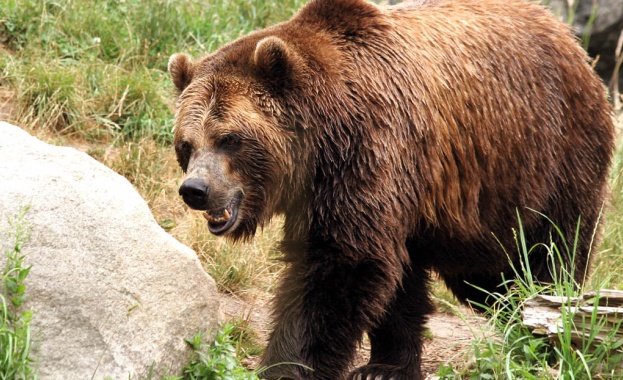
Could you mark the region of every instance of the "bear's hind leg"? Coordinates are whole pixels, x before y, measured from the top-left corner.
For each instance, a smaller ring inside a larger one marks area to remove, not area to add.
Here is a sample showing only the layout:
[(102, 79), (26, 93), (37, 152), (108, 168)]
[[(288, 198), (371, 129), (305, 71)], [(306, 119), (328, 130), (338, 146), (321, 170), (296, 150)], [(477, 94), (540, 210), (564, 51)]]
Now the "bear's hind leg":
[(421, 371), (422, 334), (424, 330), (428, 315), (434, 311), (434, 307), (430, 299), (427, 286), (428, 280), (428, 273), (426, 269), (415, 268), (406, 270), (402, 283), (402, 288), (398, 291), (395, 299), (380, 324), (368, 332), (371, 344), (371, 357), (368, 364), (354, 370), (349, 376), (349, 380), (363, 380), (367, 379), (390, 380), (418, 380), (423, 379)]

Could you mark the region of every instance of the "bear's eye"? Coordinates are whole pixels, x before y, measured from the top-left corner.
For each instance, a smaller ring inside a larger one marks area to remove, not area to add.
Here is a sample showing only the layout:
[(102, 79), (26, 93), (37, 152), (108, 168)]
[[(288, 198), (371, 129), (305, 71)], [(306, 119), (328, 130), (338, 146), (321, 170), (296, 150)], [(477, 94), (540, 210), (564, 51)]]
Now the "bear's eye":
[(241, 138), (235, 134), (231, 133), (222, 136), (217, 139), (216, 144), (217, 148), (225, 150), (233, 151), (238, 149), (241, 144)]
[(175, 146), (175, 149), (178, 162), (183, 171), (186, 172), (193, 149), (191, 144), (187, 141), (183, 141), (182, 143)]

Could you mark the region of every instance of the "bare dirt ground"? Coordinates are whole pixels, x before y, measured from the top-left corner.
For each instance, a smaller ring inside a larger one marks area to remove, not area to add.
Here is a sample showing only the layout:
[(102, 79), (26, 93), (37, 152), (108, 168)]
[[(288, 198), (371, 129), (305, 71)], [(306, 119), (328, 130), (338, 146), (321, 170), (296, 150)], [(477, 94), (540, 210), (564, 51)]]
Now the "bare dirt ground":
[[(452, 363), (456, 365), (462, 365), (468, 358), (468, 348), (473, 338), (473, 331), (479, 332), (485, 325), (485, 319), (467, 308), (459, 306), (458, 310), (462, 318), (452, 314), (443, 313), (438, 311), (431, 316), (427, 325), (432, 337), (426, 340), (423, 356), (422, 369), (427, 379), (434, 379), (441, 363)], [(263, 345), (268, 337), (270, 325), (270, 310), (268, 304), (268, 295), (263, 294), (255, 297), (253, 301), (249, 301), (233, 296), (222, 294), (221, 299), (221, 316), (224, 321), (235, 319), (242, 319), (248, 322), (253, 329), (258, 332)], [(370, 347), (368, 342), (366, 338), (358, 350), (354, 365), (359, 366), (367, 363), (370, 353)], [(259, 362), (259, 357), (250, 357), (244, 363), (251, 368), (256, 368)]]

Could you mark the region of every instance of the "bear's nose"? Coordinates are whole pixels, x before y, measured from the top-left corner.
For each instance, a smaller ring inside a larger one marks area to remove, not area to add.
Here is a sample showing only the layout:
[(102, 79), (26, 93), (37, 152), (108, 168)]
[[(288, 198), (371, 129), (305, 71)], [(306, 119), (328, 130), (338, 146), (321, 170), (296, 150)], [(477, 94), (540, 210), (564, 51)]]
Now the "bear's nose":
[(192, 208), (198, 210), (207, 210), (209, 188), (207, 184), (201, 179), (194, 178), (190, 178), (183, 182), (179, 189), (179, 193), (182, 197), (185, 203)]

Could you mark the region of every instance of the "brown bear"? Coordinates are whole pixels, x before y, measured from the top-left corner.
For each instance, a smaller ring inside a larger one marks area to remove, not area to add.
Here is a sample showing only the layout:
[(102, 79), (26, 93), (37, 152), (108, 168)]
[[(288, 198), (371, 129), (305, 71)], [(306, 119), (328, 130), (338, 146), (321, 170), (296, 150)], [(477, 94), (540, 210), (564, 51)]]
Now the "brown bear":
[[(344, 380), (358, 343), (366, 331), (372, 344), (369, 363), (350, 372), (348, 379), (421, 380), (422, 330), (433, 307), (427, 289), (431, 273), (437, 273), (460, 300), (484, 302), (487, 294), (478, 289), (498, 292), (502, 277), (513, 275), (512, 264), (518, 264), (513, 231), (518, 228), (518, 211), (528, 246), (551, 241), (561, 247), (573, 239), (579, 222), (576, 255), (563, 255), (564, 269), (572, 271), (579, 286), (586, 274), (592, 240), (607, 191), (608, 168), (613, 150), (614, 130), (604, 87), (586, 62), (587, 57), (566, 26), (540, 6), (519, 0), (426, 0), (383, 8), (363, 0), (311, 0), (293, 19), (245, 36), (196, 61), (183, 53), (172, 56), (168, 66), (179, 95), (176, 114), (175, 151), (186, 177), (178, 191), (190, 208), (204, 211), (210, 232), (235, 239), (248, 239), (275, 214), (285, 214), (282, 250), (287, 267), (274, 301), (274, 326), (263, 360), (268, 378)], [(529, 256), (533, 276), (540, 281), (551, 281), (558, 268), (552, 266), (545, 249), (536, 247)], [(564, 233), (561, 238), (548, 218)]]

